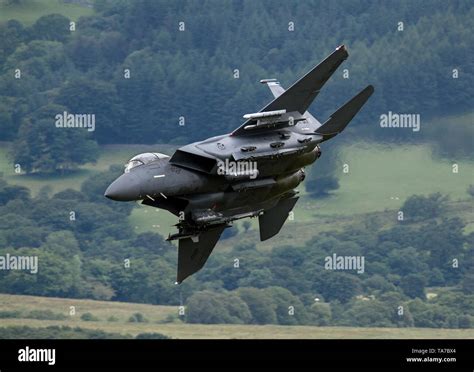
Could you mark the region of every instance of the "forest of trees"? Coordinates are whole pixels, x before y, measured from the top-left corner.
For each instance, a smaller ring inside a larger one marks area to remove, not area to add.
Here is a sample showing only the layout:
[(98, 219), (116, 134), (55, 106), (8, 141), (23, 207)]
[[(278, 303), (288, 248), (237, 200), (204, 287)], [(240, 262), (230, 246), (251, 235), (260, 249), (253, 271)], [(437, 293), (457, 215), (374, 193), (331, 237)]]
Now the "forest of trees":
[[(277, 246), (269, 252), (258, 251), (253, 243), (241, 242), (229, 252), (216, 250), (203, 270), (179, 286), (174, 285), (177, 257), (176, 248), (156, 233), (135, 234), (127, 219), (132, 207), (128, 204), (115, 203), (97, 196), (121, 169), (113, 168), (107, 172), (90, 177), (83, 185), (81, 191), (66, 190), (50, 196), (45, 189), (35, 198), (29, 197), (29, 189), (0, 182), (0, 247), (0, 257), (8, 253), (25, 256), (38, 255), (39, 269), (37, 274), (20, 271), (0, 271), (0, 292), (7, 293), (125, 301), (167, 305), (185, 305), (187, 309), (182, 321), (203, 323), (296, 324), (372, 326), (469, 327), (474, 323), (474, 257), (473, 253), (474, 233), (463, 234), (464, 223), (460, 218), (444, 218), (445, 198), (437, 194), (426, 197), (416, 195), (408, 199), (402, 208), (407, 218), (390, 229), (382, 229), (376, 224), (368, 228), (323, 233), (306, 242), (304, 246)], [(325, 270), (325, 257), (333, 255), (363, 255), (366, 261), (365, 272)], [(437, 287), (435, 299), (426, 299), (426, 287)], [(235, 266), (236, 257), (241, 264)]]
[[(435, 116), (470, 111), (474, 84), (473, 60), (464, 58), (472, 52), (474, 9), (469, 1), (425, 1), (373, 2), (368, 0), (327, 2), (323, 1), (177, 1), (157, 0), (115, 1), (99, 0), (95, 2), (96, 15), (79, 19), (74, 31), (70, 31), (70, 20), (59, 14), (42, 16), (30, 27), (13, 20), (0, 25), (0, 140), (22, 140), (27, 134), (24, 126), (35, 126), (53, 106), (58, 113), (64, 108), (71, 113), (95, 113), (97, 124), (91, 138), (100, 143), (148, 143), (181, 142), (202, 139), (204, 133), (217, 134), (234, 129), (241, 123), (243, 114), (258, 110), (272, 96), (258, 82), (260, 78), (277, 77), (286, 88), (298, 77), (344, 42), (348, 45), (350, 57), (332, 79), (313, 106), (314, 113), (322, 120), (369, 82), (377, 88), (375, 94), (354, 125), (370, 128), (371, 135), (390, 138), (394, 136), (413, 137), (406, 131), (379, 131), (378, 120), (380, 114), (389, 111), (421, 114), (424, 120)], [(348, 68), (349, 78), (343, 79), (343, 68)], [(458, 69), (459, 78), (453, 80), (453, 69)], [(185, 117), (185, 126), (179, 126), (179, 117)], [(403, 31), (398, 31), (399, 22), (403, 22)]]

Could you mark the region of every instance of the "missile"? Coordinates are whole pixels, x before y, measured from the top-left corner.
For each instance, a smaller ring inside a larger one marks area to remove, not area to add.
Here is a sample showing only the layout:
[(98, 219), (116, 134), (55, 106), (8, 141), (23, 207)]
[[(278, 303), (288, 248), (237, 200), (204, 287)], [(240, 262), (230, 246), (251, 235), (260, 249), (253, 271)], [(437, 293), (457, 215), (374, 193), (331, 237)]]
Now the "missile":
[(276, 116), (280, 116), (286, 113), (286, 109), (282, 109), (284, 110), (267, 111), (255, 113), (246, 114), (242, 117), (245, 119), (258, 119), (263, 118)]
[(260, 80), (260, 83), (264, 84), (269, 83), (278, 83), (277, 79), (273, 78), (269, 79), (264, 79)]

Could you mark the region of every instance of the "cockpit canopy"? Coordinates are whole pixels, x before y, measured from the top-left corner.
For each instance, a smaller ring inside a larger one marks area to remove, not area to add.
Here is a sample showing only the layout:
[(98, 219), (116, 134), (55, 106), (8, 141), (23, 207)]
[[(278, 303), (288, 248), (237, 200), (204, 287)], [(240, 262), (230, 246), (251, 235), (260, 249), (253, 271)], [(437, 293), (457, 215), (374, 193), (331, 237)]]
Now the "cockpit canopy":
[(127, 173), (132, 169), (138, 166), (147, 164), (153, 161), (155, 161), (161, 159), (169, 158), (169, 156), (161, 153), (155, 153), (147, 152), (149, 153), (145, 153), (139, 154), (133, 157), (125, 164), (125, 168), (124, 172)]

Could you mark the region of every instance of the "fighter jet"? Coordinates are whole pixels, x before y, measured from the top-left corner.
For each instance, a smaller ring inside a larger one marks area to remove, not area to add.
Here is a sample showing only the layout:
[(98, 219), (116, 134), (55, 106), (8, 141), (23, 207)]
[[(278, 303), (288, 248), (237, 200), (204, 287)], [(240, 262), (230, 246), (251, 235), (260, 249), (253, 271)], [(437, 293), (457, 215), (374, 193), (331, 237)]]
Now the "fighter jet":
[(260, 241), (268, 240), (279, 232), (298, 199), (296, 188), (305, 178), (304, 167), (311, 165), (321, 156), (320, 144), (342, 132), (375, 90), (370, 84), (336, 111), (322, 124), (307, 110), (324, 85), (339, 66), (349, 55), (345, 46), (341, 45), (324, 60), (286, 90), (274, 79), (260, 80), (269, 87), (274, 96), (273, 100), (257, 112), (243, 115), (245, 122), (233, 132), (186, 145), (177, 149), (171, 157), (160, 153), (143, 153), (135, 156), (127, 162), (124, 173), (105, 190), (105, 197), (119, 201), (140, 201), (145, 205), (167, 210), (178, 217), (177, 233), (170, 235), (167, 240), (178, 240), (178, 259), (177, 284), (202, 268), (207, 260), (224, 230), (236, 220), (258, 216)]

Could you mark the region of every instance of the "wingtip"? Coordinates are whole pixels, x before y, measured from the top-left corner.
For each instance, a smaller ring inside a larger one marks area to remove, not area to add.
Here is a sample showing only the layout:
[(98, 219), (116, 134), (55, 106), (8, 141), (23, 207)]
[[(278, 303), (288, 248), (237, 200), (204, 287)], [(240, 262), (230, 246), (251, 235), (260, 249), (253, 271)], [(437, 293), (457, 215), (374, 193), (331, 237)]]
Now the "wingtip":
[(344, 53), (346, 58), (347, 58), (348, 54), (348, 52), (347, 48), (345, 44), (342, 44), (338, 46), (335, 51), (338, 52)]
[(371, 94), (374, 93), (375, 90), (373, 85), (369, 85), (364, 89)]
[(261, 79), (260, 82), (262, 84), (270, 83), (274, 82), (278, 82), (276, 78), (271, 78), (267, 79)]

